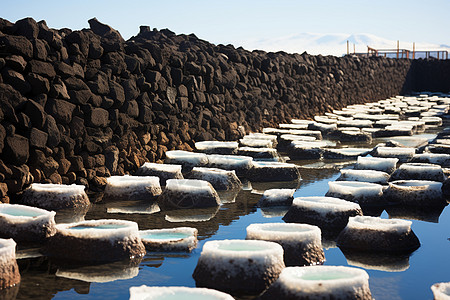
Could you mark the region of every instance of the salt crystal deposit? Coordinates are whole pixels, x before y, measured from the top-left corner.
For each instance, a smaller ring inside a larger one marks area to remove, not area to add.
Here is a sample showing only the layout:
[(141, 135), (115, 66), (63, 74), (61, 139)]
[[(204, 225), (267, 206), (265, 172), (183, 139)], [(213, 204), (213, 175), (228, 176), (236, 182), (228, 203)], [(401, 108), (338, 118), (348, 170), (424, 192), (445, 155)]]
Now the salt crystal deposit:
[(411, 160), (411, 162), (418, 163), (428, 163), (435, 164), (439, 165), (443, 167), (447, 167), (450, 166), (450, 154), (434, 153), (423, 153), (421, 154), (415, 154)]
[(356, 268), (341, 266), (308, 266), (306, 267), (288, 267), (283, 270), (277, 280), (261, 297), (261, 299), (297, 299), (312, 300), (329, 299), (350, 300), (348, 299), (368, 300), (372, 300), (371, 292), (369, 288), (369, 277), (365, 270)]
[(248, 156), (224, 155), (208, 155), (208, 167), (212, 168), (216, 168), (228, 170), (234, 170), (238, 176), (245, 176), (247, 172), (253, 165), (253, 158)]
[(85, 186), (72, 184), (73, 185), (51, 184), (32, 183), (31, 186), (24, 191), (21, 203), (27, 205), (34, 206), (49, 210), (57, 210), (65, 208), (72, 208), (88, 206), (90, 203), (87, 195), (85, 191)]
[(165, 163), (170, 164), (177, 164), (182, 165), (183, 170), (181, 171), (186, 172), (197, 166), (201, 167), (202, 166), (206, 166), (208, 163), (208, 159), (206, 154), (202, 153), (196, 153), (187, 151), (179, 150), (173, 150), (169, 151), (166, 151), (165, 155), (166, 155)]
[(155, 176), (159, 177), (161, 185), (165, 185), (167, 179), (183, 179), (182, 170), (182, 165), (166, 164), (153, 163), (149, 162), (146, 162), (137, 170), (136, 175), (143, 176)]
[(400, 180), (426, 180), (443, 182), (445, 179), (445, 177), (441, 166), (432, 164), (424, 163), (404, 163), (392, 174), (390, 179), (391, 181)]
[(0, 238), (12, 238), (17, 242), (42, 242), (47, 238), (51, 236), (55, 233), (55, 212), (28, 206), (16, 204), (0, 204)]
[(321, 232), (319, 227), (313, 225), (303, 224), (297, 224), (293, 223), (289, 224), (283, 223), (268, 223), (264, 224), (252, 224), (247, 227), (247, 234), (246, 239), (257, 240), (263, 240), (275, 242), (281, 245), (284, 251), (284, 261), (287, 266), (290, 265), (300, 266), (320, 264), (324, 262), (325, 258), (321, 242)]
[(393, 173), (395, 171), (398, 160), (398, 158), (393, 158), (371, 157), (361, 157), (361, 156), (357, 158), (357, 162), (355, 165), (354, 169), (361, 170), (373, 170), (385, 172), (389, 174)]
[(270, 190), (265, 190), (263, 195), (260, 200), (259, 200), (257, 205), (260, 207), (284, 206), (289, 206), (292, 204), (294, 192), (297, 190), (293, 189), (268, 189)]
[(334, 197), (344, 199), (348, 201), (359, 203), (361, 205), (378, 205), (383, 204), (382, 198), (383, 192), (383, 188), (381, 185), (373, 183), (354, 181), (328, 181), (329, 189), (325, 196)]
[(376, 147), (374, 150), (373, 156), (375, 157), (390, 158), (398, 158), (400, 163), (401, 162), (409, 162), (416, 153), (416, 149), (415, 148), (393, 147)]
[(214, 241), (207, 241), (204, 245), (196, 267), (193, 274), (197, 287), (206, 287), (228, 292), (235, 293), (258, 294), (265, 290), (270, 284), (276, 280), (285, 266), (283, 260), (283, 249), (279, 244), (272, 242), (256, 240), (218, 240)]
[(298, 197), (294, 199), (292, 205), (289, 210), (283, 218), (284, 221), (288, 223), (305, 223), (318, 226), (322, 231), (322, 235), (334, 234), (338, 233), (346, 226), (349, 217), (353, 216), (362, 215), (362, 211), (359, 205), (355, 203), (340, 199), (331, 197), (314, 196), (312, 197)]
[(45, 250), (48, 255), (57, 259), (82, 262), (104, 262), (124, 260), (145, 255), (145, 248), (141, 240), (138, 229), (138, 224), (130, 221), (109, 219), (103, 220), (93, 220), (74, 223), (56, 225), (56, 234), (49, 238)]
[(255, 160), (266, 161), (278, 161), (280, 158), (278, 153), (276, 149), (272, 148), (265, 148), (245, 147), (239, 147), (237, 151), (237, 155), (245, 156), (249, 156), (255, 159)]
[(199, 151), (209, 154), (222, 154), (226, 155), (233, 154), (237, 151), (239, 144), (238, 142), (212, 141), (202, 141), (200, 142), (196, 142), (195, 144), (195, 148)]
[(247, 147), (266, 148), (274, 148), (274, 143), (272, 140), (268, 139), (261, 139), (247, 138), (243, 137), (245, 138), (239, 140), (239, 143), (241, 147)]
[(130, 287), (130, 300), (153, 300), (151, 299), (166, 300), (184, 299), (188, 300), (192, 299), (201, 300), (233, 300), (233, 297), (225, 293), (211, 289), (203, 288), (197, 288), (177, 286), (160, 287), (156, 286), (147, 286), (143, 285), (139, 287)]
[(440, 182), (423, 180), (399, 180), (397, 181), (389, 182), (389, 188), (384, 191), (384, 196), (388, 201), (405, 205), (429, 207), (436, 206), (442, 206), (445, 204), (442, 193), (442, 183)]
[(449, 300), (450, 298), (450, 282), (443, 282), (439, 283), (436, 283), (431, 286), (431, 289), (433, 293), (434, 299), (435, 300)]
[(366, 182), (380, 184), (387, 184), (388, 180), (389, 180), (390, 176), (389, 174), (381, 171), (369, 170), (342, 169), (340, 171), (341, 175), (335, 181), (353, 181)]
[(122, 176), (112, 176), (107, 178), (107, 182), (104, 193), (104, 198), (108, 199), (123, 200), (145, 200), (152, 201), (156, 199), (162, 192), (161, 186), (159, 177), (153, 176), (133, 176), (126, 175)]
[(348, 250), (355, 250), (373, 252), (410, 252), (415, 250), (420, 247), (420, 243), (417, 237), (411, 229), (412, 222), (399, 219), (382, 219), (377, 217), (363, 216), (350, 217), (347, 225), (337, 238), (337, 244), (340, 248)]
[(348, 148), (334, 149), (330, 148), (328, 149), (324, 149), (323, 154), (323, 158), (328, 159), (355, 159), (359, 156), (364, 156), (368, 155), (371, 150), (372, 152), (372, 149), (366, 148)]
[(185, 176), (189, 179), (194, 179), (203, 180), (208, 182), (217, 190), (229, 190), (240, 189), (242, 183), (236, 175), (235, 170), (225, 170), (216, 168), (212, 168), (194, 167), (190, 173)]
[(16, 261), (16, 257), (15, 252), (16, 244), (13, 239), (0, 239), (0, 291), (14, 286), (20, 283), (21, 277), (19, 272), (19, 268)]
[(289, 163), (273, 162), (253, 162), (253, 167), (248, 170), (246, 177), (251, 181), (256, 181), (260, 182), (269, 181), (297, 181), (301, 179), (299, 168), (297, 165)]
[(372, 135), (373, 134), (358, 130), (350, 130), (347, 128), (338, 128), (338, 129), (329, 134), (327, 137), (331, 139), (336, 140), (343, 142), (350, 142), (355, 143), (353, 142), (370, 143), (372, 140)]
[(143, 230), (139, 231), (140, 236), (144, 245), (148, 251), (179, 252), (190, 252), (196, 247), (198, 242), (197, 237), (198, 231), (196, 228), (188, 227), (176, 227), (178, 228), (162, 229), (157, 229)]
[(158, 198), (158, 204), (160, 208), (165, 210), (169, 209), (190, 208), (201, 208), (212, 207), (220, 205), (220, 198), (213, 186), (208, 181), (193, 179), (169, 179), (166, 183), (166, 187), (162, 194)]

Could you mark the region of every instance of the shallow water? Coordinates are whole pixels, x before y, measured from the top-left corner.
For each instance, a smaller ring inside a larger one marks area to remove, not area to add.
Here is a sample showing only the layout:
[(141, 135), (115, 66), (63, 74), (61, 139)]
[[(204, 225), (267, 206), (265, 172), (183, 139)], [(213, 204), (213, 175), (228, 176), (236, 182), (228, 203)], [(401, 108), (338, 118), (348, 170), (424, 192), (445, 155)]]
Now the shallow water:
[[(224, 204), (218, 209), (188, 210), (140, 214), (134, 213), (108, 213), (111, 207), (117, 207), (117, 203), (98, 201), (87, 212), (85, 220), (106, 218), (132, 220), (138, 223), (140, 230), (189, 226), (198, 228), (199, 246), (190, 253), (149, 253), (140, 261), (116, 263), (92, 266), (74, 266), (64, 266), (51, 261), (47, 257), (34, 255), (18, 260), (22, 276), (22, 280), (16, 299), (129, 299), (129, 287), (142, 285), (157, 286), (181, 286), (196, 287), (192, 275), (205, 242), (211, 240), (236, 239), (245, 239), (247, 226), (253, 223), (268, 223), (283, 222), (281, 218), (287, 209), (279, 208), (261, 210), (255, 206), (261, 196), (260, 191), (284, 185), (276, 183), (253, 184), (258, 191), (242, 190), (238, 193), (234, 202)], [(450, 209), (447, 205), (443, 210), (411, 210), (388, 207), (369, 212), (373, 215), (378, 215), (384, 218), (394, 217), (412, 220), (412, 228), (421, 242), (421, 247), (410, 255), (366, 255), (359, 253), (344, 253), (331, 241), (324, 241), (326, 265), (336, 265), (353, 266), (365, 269), (370, 276), (369, 283), (373, 297), (377, 299), (433, 299), (430, 287), (435, 282), (450, 281), (450, 261), (448, 257), (450, 246)], [(339, 169), (351, 167), (352, 161), (342, 161), (330, 160), (321, 162), (315, 161), (296, 161), (302, 168), (302, 179), (294, 196), (323, 196), (328, 190), (328, 181), (336, 179), (339, 175)], [(91, 276), (86, 276), (84, 280), (57, 276), (67, 269), (73, 271), (88, 272)], [(114, 281), (100, 282), (90, 279), (93, 275), (104, 275)], [(142, 207), (142, 203), (128, 203), (123, 206)], [(359, 144), (343, 146), (365, 147), (374, 145)], [(431, 137), (430, 133), (421, 136)]]

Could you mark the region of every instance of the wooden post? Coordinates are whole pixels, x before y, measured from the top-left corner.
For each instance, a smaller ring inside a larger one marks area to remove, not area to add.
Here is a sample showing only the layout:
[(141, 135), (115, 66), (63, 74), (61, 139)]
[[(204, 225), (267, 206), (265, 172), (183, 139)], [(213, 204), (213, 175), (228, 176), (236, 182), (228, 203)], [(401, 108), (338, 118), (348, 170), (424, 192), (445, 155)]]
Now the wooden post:
[(415, 59), (415, 42), (413, 42), (413, 52), (412, 59)]
[(397, 40), (397, 50), (396, 57), (398, 60), (399, 56), (399, 40)]
[(354, 50), (354, 54), (356, 54), (356, 51), (355, 44), (353, 44), (354, 48), (353, 46)]
[(347, 39), (347, 55), (349, 55), (349, 42)]

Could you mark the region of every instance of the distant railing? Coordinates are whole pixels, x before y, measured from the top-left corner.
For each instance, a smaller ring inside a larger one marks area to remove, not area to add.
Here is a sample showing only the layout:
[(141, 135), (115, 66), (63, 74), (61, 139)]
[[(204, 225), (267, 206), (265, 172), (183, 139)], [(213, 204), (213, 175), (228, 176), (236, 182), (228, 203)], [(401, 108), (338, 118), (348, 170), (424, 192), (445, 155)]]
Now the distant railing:
[(377, 49), (367, 46), (367, 53), (349, 53), (349, 47), (347, 41), (347, 55), (354, 55), (364, 57), (380, 56), (384, 57), (402, 59), (400, 58), (411, 59), (419, 59), (421, 58), (426, 59), (430, 58), (437, 59), (448, 59), (448, 50), (427, 50), (415, 51), (415, 43), (413, 43), (413, 50), (403, 49), (399, 49), (399, 43), (397, 40), (397, 49)]

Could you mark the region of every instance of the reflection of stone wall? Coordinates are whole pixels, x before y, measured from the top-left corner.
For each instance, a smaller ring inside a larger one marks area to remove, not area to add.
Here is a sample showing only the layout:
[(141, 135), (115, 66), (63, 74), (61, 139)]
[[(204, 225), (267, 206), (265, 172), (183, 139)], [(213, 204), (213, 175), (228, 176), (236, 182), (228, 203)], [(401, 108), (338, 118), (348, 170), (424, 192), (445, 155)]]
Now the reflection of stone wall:
[(111, 174), (119, 175), (133, 172), (145, 161), (159, 161), (168, 149), (192, 149), (194, 141), (213, 139), (224, 140), (236, 140), (242, 133), (238, 126), (244, 126), (247, 131), (253, 131), (295, 118), (305, 118), (350, 104), (382, 99), (399, 94), (409, 89), (410, 81), (405, 81), (411, 65), (410, 61), (380, 58), (362, 59), (345, 57), (317, 56), (256, 51), (251, 52), (231, 46), (215, 45), (199, 39), (194, 35), (176, 35), (167, 29), (159, 31), (143, 26), (137, 36), (125, 42), (116, 30), (93, 19), (89, 21), (90, 28), (75, 32), (68, 29), (53, 30), (47, 27), (44, 21), (38, 23), (28, 18), (12, 23), (0, 18), (0, 197), (4, 201), (33, 182), (74, 183), (83, 184), (96, 191), (105, 185), (105, 178)]

